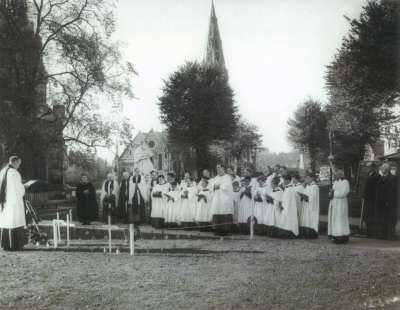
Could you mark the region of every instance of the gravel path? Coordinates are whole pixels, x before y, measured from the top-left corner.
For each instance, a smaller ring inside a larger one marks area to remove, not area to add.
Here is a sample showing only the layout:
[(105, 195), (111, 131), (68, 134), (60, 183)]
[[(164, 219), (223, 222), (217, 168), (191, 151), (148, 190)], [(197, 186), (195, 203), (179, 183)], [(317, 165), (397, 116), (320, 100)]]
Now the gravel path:
[[(177, 253), (141, 253), (134, 257), (124, 254), (112, 254), (73, 252), (27, 251), (16, 253), (0, 252), (0, 309), (192, 309), (375, 309), (400, 309), (400, 250), (392, 246), (378, 247), (355, 241), (345, 246), (335, 246), (322, 238), (316, 241), (294, 240), (290, 241), (260, 238), (251, 242), (244, 240), (164, 240), (142, 240), (137, 243), (138, 249), (175, 249)], [(203, 254), (180, 253), (179, 248), (201, 249)]]

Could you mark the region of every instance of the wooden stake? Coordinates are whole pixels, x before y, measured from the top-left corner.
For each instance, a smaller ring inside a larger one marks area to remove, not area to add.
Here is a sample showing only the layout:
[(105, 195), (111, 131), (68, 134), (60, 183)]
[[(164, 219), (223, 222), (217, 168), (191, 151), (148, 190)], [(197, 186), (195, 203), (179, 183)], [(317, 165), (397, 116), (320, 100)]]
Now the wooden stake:
[(129, 229), (130, 245), (130, 255), (133, 256), (134, 256), (134, 224), (129, 224)]
[(58, 242), (57, 231), (56, 223), (53, 219), (53, 248), (57, 248), (58, 243), (57, 240)]
[(67, 233), (67, 247), (71, 246), (70, 245), (70, 215), (68, 214), (65, 216), (67, 217), (66, 222), (67, 220), (67, 229), (66, 227)]
[(72, 209), (69, 209), (69, 216), (71, 223), (73, 220), (72, 213)]
[(251, 215), (250, 220), (250, 240), (253, 240), (254, 234), (254, 215)]
[(108, 228), (109, 244), (109, 253), (113, 252), (112, 251), (112, 242), (111, 237), (112, 239), (111, 228), (111, 216), (108, 216)]
[(61, 241), (61, 235), (60, 220), (60, 216), (58, 211), (57, 213), (57, 235), (58, 241)]

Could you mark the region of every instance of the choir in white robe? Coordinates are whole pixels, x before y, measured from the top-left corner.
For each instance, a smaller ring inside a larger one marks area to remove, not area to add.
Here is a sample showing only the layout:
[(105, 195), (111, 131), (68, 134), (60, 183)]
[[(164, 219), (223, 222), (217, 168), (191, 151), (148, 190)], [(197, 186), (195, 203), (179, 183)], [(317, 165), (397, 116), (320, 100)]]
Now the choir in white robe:
[(282, 188), (278, 187), (276, 188), (271, 190), (269, 195), (273, 198), (273, 202), (272, 204), (268, 204), (268, 210), (272, 210), (269, 216), (272, 217), (272, 221), (270, 222), (272, 223), (267, 226), (279, 227), (278, 226), (281, 221), (281, 210), (283, 194)]
[(238, 223), (238, 213), (240, 197), (241, 193), (240, 188), (235, 191), (233, 191), (232, 195), (233, 203), (233, 221), (234, 223)]
[[(152, 199), (152, 203), (151, 218), (160, 218), (164, 219), (165, 209), (166, 211), (167, 200), (164, 194), (168, 193), (169, 191), (169, 186), (168, 182), (163, 184), (156, 184), (153, 188), (152, 195), (153, 195)], [(161, 193), (161, 197), (155, 197), (160, 195), (157, 193)]]
[(308, 197), (308, 201), (302, 201), (302, 211), (300, 220), (299, 225), (301, 227), (309, 228), (313, 230), (318, 234), (319, 218), (319, 189), (318, 185), (314, 182), (310, 183), (312, 184), (307, 185), (303, 191), (303, 193)]
[(198, 192), (196, 200), (197, 208), (196, 206), (197, 211), (196, 212), (195, 221), (198, 223), (210, 223), (212, 218), (210, 210), (211, 205), (210, 203), (211, 193), (209, 189), (207, 188), (203, 188)]
[(333, 184), (333, 198), (330, 202), (329, 210), (328, 215), (328, 236), (339, 237), (346, 236), (350, 235), (349, 221), (348, 214), (348, 201), (347, 197), (350, 192), (350, 186), (348, 180), (336, 180)]
[(273, 220), (271, 223), (271, 214), (270, 216), (271, 211), (267, 203), (266, 198), (266, 194), (270, 195), (270, 187), (265, 184), (264, 185), (260, 185), (256, 188), (253, 196), (254, 202), (254, 215), (257, 224), (262, 225), (272, 226)]
[(299, 184), (294, 184), (293, 186), (296, 198), (297, 213), (298, 221), (299, 223), (300, 221), (300, 220), (302, 212), (302, 203), (300, 195), (296, 193), (303, 193), (304, 189), (304, 187), (302, 183), (297, 183)]
[(294, 186), (290, 185), (285, 187), (282, 197), (282, 208), (279, 212), (279, 220), (277, 224), (277, 227), (286, 231), (291, 231), (296, 237), (299, 233), (297, 208), (296, 199), (297, 194), (296, 194)]
[(7, 183), (5, 194), (6, 192), (6, 201), (3, 206), (3, 209), (0, 208), (0, 229), (13, 229), (26, 226), (25, 213), (24, 203), (23, 198), (25, 194), (25, 188), (22, 182), (20, 173), (15, 169), (7, 166), (0, 171), (0, 189), (7, 170), (8, 168), (7, 176), (6, 185)]
[(179, 208), (180, 200), (180, 196), (181, 192), (177, 189), (173, 190), (171, 190), (166, 194), (169, 196), (166, 196), (167, 200), (166, 211), (164, 215), (166, 224), (167, 223), (176, 223), (177, 221), (177, 209)]
[(241, 224), (247, 224), (248, 222), (249, 216), (250, 218), (253, 213), (253, 205), (252, 192), (252, 188), (253, 187), (249, 186), (241, 189), (241, 195), (239, 200), (238, 217), (238, 223)]
[[(192, 223), (195, 221), (196, 211), (197, 188), (194, 184), (190, 186), (186, 186), (186, 187), (181, 193), (181, 214), (180, 216), (181, 222), (186, 223)], [(184, 198), (185, 194), (186, 190), (187, 192), (187, 198)]]
[(214, 190), (214, 194), (213, 196), (211, 209), (212, 211), (212, 215), (229, 215), (227, 214), (233, 215), (233, 198), (232, 192), (233, 194), (232, 180), (230, 175), (226, 174), (220, 177), (219, 175), (214, 178), (212, 183), (214, 188), (215, 185), (219, 185), (219, 189)]

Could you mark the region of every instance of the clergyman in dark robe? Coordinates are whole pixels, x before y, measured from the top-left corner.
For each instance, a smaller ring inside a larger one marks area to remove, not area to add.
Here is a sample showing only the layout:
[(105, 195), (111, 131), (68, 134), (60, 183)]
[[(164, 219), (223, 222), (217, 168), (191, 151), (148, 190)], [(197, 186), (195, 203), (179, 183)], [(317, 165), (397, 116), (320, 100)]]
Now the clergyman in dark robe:
[(132, 223), (137, 224), (143, 223), (145, 219), (145, 208), (146, 190), (146, 186), (145, 181), (140, 174), (139, 170), (136, 168), (134, 172), (134, 175), (130, 177), (129, 189), (130, 195), (129, 193), (128, 216), (128, 223)]
[(94, 187), (89, 181), (87, 175), (82, 175), (81, 180), (77, 187), (76, 191), (77, 203), (77, 214), (78, 220), (82, 222), (85, 225), (87, 225), (94, 220), (98, 219), (98, 206), (96, 198), (96, 192)]
[(118, 206), (118, 216), (121, 221), (125, 223), (129, 222), (128, 221), (127, 215), (128, 215), (129, 192), (130, 179), (129, 172), (123, 172), (122, 177), (122, 179), (120, 183), (119, 192), (118, 199), (119, 197)]
[(379, 228), (379, 223), (378, 219), (379, 215), (379, 207), (377, 204), (377, 186), (379, 178), (379, 173), (378, 173), (376, 164), (372, 163), (370, 166), (370, 170), (366, 179), (364, 191), (364, 204), (365, 214), (364, 218), (367, 225), (367, 236), (371, 238), (378, 236)]
[(103, 182), (101, 190), (101, 196), (100, 200), (102, 208), (102, 215), (104, 223), (108, 223), (108, 217), (110, 217), (112, 223), (116, 222), (117, 216), (117, 204), (118, 184), (114, 177), (113, 173), (109, 173), (106, 180)]
[(384, 163), (380, 168), (379, 174), (371, 174), (367, 180), (365, 199), (366, 212), (367, 228), (367, 232), (369, 237), (381, 238), (390, 240), (395, 238), (395, 227), (397, 223), (397, 182), (396, 177), (390, 173), (390, 166), (388, 163)]

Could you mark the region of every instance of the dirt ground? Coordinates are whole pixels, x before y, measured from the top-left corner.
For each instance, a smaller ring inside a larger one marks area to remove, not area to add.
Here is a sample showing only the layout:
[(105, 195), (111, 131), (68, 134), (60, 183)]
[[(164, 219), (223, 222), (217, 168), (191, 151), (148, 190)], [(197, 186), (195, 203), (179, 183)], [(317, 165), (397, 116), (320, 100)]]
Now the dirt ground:
[(400, 309), (400, 249), (394, 246), (379, 246), (380, 242), (370, 243), (353, 239), (350, 245), (342, 246), (334, 245), (324, 238), (315, 241), (295, 240), (290, 241), (259, 238), (250, 242), (246, 240), (141, 240), (137, 242), (137, 255), (132, 257), (125, 253), (118, 254), (106, 254), (99, 252), (69, 252), (32, 249), (20, 253), (0, 252), (0, 309), (336, 309)]

